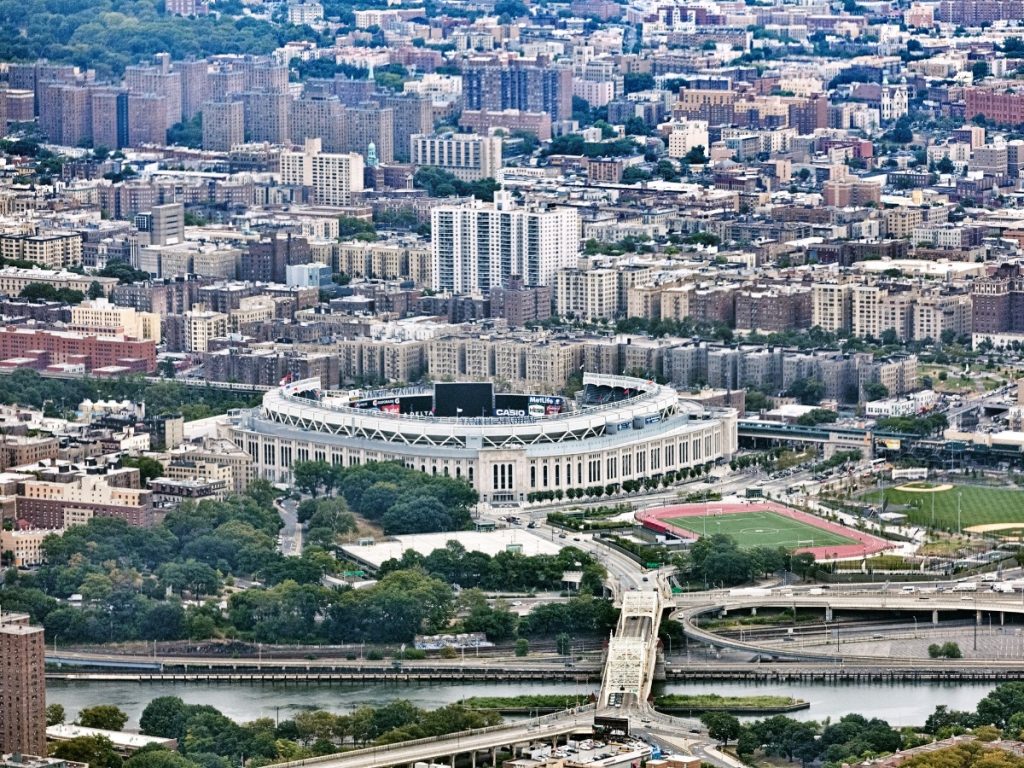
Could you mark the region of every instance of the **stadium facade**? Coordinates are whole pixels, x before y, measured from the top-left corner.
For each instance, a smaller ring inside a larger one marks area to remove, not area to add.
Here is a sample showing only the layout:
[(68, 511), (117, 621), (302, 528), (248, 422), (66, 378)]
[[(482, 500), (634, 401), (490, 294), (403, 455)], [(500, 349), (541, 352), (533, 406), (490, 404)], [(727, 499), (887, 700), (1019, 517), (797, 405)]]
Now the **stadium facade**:
[(294, 462), (319, 460), (346, 467), (374, 461), (397, 461), (426, 473), (465, 478), (477, 489), (483, 502), (500, 503), (525, 501), (529, 492), (614, 485), (731, 458), (737, 446), (737, 422), (734, 410), (707, 408), (682, 398), (674, 388), (635, 378), (586, 373), (582, 389), (573, 400), (551, 395), (494, 394), (491, 384), (438, 384), (433, 387), (380, 392), (321, 392), (319, 378), (289, 382), (265, 394), (261, 408), (233, 413), (228, 424), (233, 441), (252, 456), (259, 476), (278, 483), (289, 483)]

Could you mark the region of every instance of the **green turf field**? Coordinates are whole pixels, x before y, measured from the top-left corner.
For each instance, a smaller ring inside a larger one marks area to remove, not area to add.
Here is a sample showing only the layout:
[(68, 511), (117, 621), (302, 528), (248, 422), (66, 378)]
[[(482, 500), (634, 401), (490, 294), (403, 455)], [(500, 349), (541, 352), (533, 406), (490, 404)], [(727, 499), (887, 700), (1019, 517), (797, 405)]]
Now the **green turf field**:
[[(759, 546), (794, 548), (798, 546), (805, 547), (834, 546), (856, 544), (855, 540), (770, 511), (751, 511), (714, 515), (688, 516), (665, 518), (664, 522), (699, 535), (722, 533), (734, 539), (740, 548), (749, 548)], [(712, 504), (708, 509), (713, 512), (714, 508)]]
[[(936, 527), (955, 531), (957, 524), (957, 495), (961, 492), (961, 527), (986, 524), (1024, 522), (1024, 490), (992, 488), (966, 485), (944, 491), (923, 493), (885, 489), (891, 511), (903, 512), (917, 525), (928, 526), (932, 525), (932, 501), (934, 497), (934, 523)], [(908, 510), (892, 509), (892, 505), (908, 505)], [(877, 503), (878, 494), (872, 494)]]

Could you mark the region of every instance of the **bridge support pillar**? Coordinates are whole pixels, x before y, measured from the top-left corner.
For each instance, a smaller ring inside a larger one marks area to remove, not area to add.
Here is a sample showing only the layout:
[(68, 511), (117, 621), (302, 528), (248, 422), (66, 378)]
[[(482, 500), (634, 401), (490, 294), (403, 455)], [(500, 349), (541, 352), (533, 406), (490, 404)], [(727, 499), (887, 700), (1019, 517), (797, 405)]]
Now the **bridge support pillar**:
[(939, 625), (939, 610), (932, 610), (932, 625)]
[(493, 747), (491, 751), (491, 764), (492, 768), (496, 768), (498, 764), (498, 747)]
[(752, 616), (756, 616), (757, 614), (757, 608), (753, 606), (750, 610), (750, 615)]
[(470, 755), (470, 762), (471, 768), (476, 768), (476, 750), (471, 750)]
[(833, 610), (830, 606), (826, 606), (825, 611), (825, 621), (827, 622), (833, 620)]
[(1001, 611), (999, 615), (1000, 617), (1000, 625), (1001, 627), (1005, 625), (1005, 612)]
[(976, 624), (980, 626), (983, 622), (983, 618), (982, 611), (977, 609), (976, 614)]

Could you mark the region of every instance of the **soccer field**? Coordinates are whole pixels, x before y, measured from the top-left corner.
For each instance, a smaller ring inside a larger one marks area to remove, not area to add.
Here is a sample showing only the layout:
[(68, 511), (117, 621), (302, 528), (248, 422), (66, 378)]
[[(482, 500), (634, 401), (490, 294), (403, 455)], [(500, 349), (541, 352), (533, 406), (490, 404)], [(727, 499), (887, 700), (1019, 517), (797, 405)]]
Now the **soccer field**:
[[(664, 522), (699, 535), (725, 534), (734, 539), (740, 548), (751, 548), (757, 546), (780, 547), (788, 548), (857, 545), (856, 540), (771, 511), (757, 511), (689, 516), (665, 517)], [(715, 512), (712, 505), (708, 511)]]
[[(893, 488), (884, 490), (889, 503), (889, 511), (905, 512), (912, 523), (923, 526), (931, 526), (933, 521), (932, 504), (934, 499), (934, 526), (956, 531), (958, 494), (961, 494), (961, 526), (965, 528), (969, 526), (1000, 523), (1024, 523), (1024, 490), (992, 488), (980, 486), (958, 486), (951, 489), (937, 492), (904, 491)], [(892, 509), (892, 505), (907, 505), (907, 510)]]

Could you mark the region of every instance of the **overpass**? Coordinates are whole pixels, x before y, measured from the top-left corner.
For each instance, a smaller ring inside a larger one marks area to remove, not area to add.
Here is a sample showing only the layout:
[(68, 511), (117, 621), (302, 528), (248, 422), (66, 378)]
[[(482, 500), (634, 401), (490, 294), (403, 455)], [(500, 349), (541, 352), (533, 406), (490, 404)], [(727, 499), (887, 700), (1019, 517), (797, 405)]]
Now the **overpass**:
[(937, 625), (940, 613), (973, 612), (976, 624), (981, 625), (986, 614), (1011, 614), (1024, 615), (1024, 597), (990, 593), (951, 593), (920, 595), (896, 594), (884, 591), (865, 591), (816, 595), (788, 593), (784, 590), (771, 590), (770, 594), (756, 597), (723, 595), (709, 601), (707, 595), (697, 595), (691, 603), (684, 596), (677, 596), (677, 601), (684, 603), (674, 615), (682, 624), (687, 637), (712, 646), (750, 653), (756, 656), (801, 661), (839, 663), (863, 661), (878, 662), (879, 657), (842, 654), (835, 652), (761, 645), (753, 642), (727, 638), (701, 628), (696, 624), (699, 618), (708, 614), (726, 615), (731, 611), (745, 610), (754, 612), (763, 607), (821, 609), (829, 622), (835, 611), (891, 611), (913, 613), (929, 612), (933, 623)]

